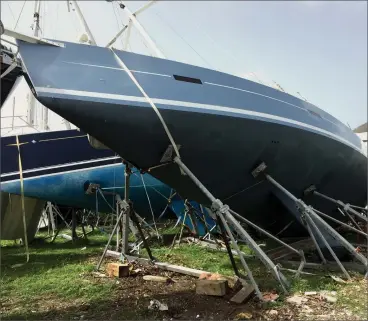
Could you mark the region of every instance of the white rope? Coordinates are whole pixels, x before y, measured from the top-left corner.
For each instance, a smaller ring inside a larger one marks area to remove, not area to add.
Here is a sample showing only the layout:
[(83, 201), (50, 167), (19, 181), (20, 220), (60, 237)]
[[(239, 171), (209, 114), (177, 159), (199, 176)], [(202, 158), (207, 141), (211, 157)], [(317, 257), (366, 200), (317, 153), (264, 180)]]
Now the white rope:
[(22, 216), (23, 218), (24, 238), (25, 245), (26, 249), (26, 263), (30, 262), (29, 261), (29, 256), (28, 239), (27, 234), (26, 213), (25, 209), (24, 190), (24, 185), (23, 174), (21, 157), (19, 139), (17, 134), (16, 136), (16, 142), (18, 151), (18, 155), (19, 171), (20, 177), (21, 197)]
[(114, 48), (110, 48), (114, 55), (117, 61), (120, 65), (127, 73), (131, 79), (141, 92), (143, 95), (147, 100), (156, 113), (161, 122), (168, 137), (171, 143), (178, 158), (180, 159), (180, 154), (177, 146), (165, 122), (161, 114), (156, 106), (140, 85), (132, 73), (125, 64), (118, 56), (115, 52)]

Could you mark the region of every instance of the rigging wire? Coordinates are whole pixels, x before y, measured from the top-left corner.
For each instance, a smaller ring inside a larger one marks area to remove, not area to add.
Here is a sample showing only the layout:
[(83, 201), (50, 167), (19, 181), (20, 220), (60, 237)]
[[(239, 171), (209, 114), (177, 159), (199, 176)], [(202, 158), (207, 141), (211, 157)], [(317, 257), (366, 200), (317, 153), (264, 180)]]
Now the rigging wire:
[[(118, 33), (124, 26), (124, 25), (121, 21), (122, 25), (121, 27), (119, 21), (123, 20), (121, 19), (119, 19), (118, 14), (119, 12), (120, 11), (115, 9), (114, 2), (111, 2), (112, 6), (115, 17), (117, 23)], [(121, 35), (119, 37), (122, 47), (123, 47), (123, 43)]]
[(145, 40), (143, 38), (141, 34), (139, 33), (138, 32), (139, 38), (143, 44), (147, 49), (148, 50), (148, 54), (152, 57), (153, 57), (153, 53), (152, 55), (151, 51), (147, 45)]
[(141, 178), (144, 188), (149, 205), (153, 221), (157, 237), (159, 234), (156, 223), (155, 218), (154, 212), (152, 207), (150, 199), (146, 186), (143, 175), (141, 174), (140, 173)]
[(169, 24), (167, 20), (166, 20), (160, 15), (156, 12), (155, 11), (155, 15), (165, 23), (175, 34), (179, 37), (195, 52), (210, 68), (215, 69), (208, 61), (193, 48), (178, 32)]
[(56, 16), (55, 23), (53, 25), (53, 38), (56, 39), (56, 32), (58, 24), (59, 12), (59, 4), (61, 3), (57, 2), (56, 9)]
[(15, 25), (13, 29), (16, 30), (16, 28), (20, 19), (21, 16), (26, 3), (26, 0), (23, 2), (23, 4), (21, 10)]
[(11, 14), (15, 22), (15, 20), (16, 20), (13, 12), (8, 1), (6, 1), (7, 4)]

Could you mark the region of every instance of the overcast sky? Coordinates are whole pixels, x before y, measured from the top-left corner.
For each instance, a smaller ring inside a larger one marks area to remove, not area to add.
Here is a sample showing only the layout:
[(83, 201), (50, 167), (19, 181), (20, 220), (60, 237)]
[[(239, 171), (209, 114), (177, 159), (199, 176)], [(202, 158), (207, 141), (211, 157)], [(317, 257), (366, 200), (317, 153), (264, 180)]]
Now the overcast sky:
[[(367, 1), (316, 1), (253, 2), (249, 1), (160, 1), (138, 17), (141, 22), (164, 53), (168, 59), (181, 61), (255, 79), (254, 72), (262, 82), (269, 84), (276, 80), (288, 93), (298, 96), (297, 91), (308, 100), (354, 128), (367, 120)], [(83, 13), (99, 45), (105, 45), (128, 20), (118, 5), (101, 1), (79, 1)], [(75, 16), (67, 11), (66, 1), (43, 1), (41, 12), (42, 37), (76, 41), (80, 35), (81, 29)], [(5, 1), (1, 1), (1, 18), (6, 28), (14, 28), (23, 7), (16, 29), (30, 35), (35, 1)], [(148, 55), (148, 51), (137, 32), (133, 30), (130, 50)], [(128, 6), (133, 12), (147, 2), (129, 1)], [(122, 47), (122, 40), (116, 45)]]

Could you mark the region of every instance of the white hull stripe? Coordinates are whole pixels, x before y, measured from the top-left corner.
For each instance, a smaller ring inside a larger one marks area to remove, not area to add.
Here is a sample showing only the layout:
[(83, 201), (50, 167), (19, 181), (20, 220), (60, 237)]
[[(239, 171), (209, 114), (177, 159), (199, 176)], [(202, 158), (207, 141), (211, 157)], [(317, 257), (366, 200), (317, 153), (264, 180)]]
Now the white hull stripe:
[[(362, 153), (362, 151), (355, 145), (343, 138), (326, 130), (301, 122), (287, 118), (270, 114), (237, 108), (215, 105), (195, 103), (184, 101), (169, 100), (165, 99), (151, 98), (155, 104), (192, 108), (215, 111), (224, 112), (241, 115), (253, 116), (271, 120), (278, 121), (310, 129), (328, 136), (349, 146)], [(36, 92), (39, 93), (58, 94), (90, 98), (98, 98), (106, 100), (110, 99), (127, 102), (139, 102), (148, 103), (146, 98), (142, 97), (93, 92), (64, 89), (41, 87), (35, 87)]]
[[(91, 171), (91, 170), (103, 167), (103, 168), (116, 166), (120, 166), (123, 164), (121, 163), (117, 163), (115, 164), (103, 165), (92, 167), (79, 169), (73, 170), (63, 171), (65, 172), (52, 173), (38, 176), (34, 176), (26, 178), (24, 178), (24, 181), (42, 178), (61, 175), (78, 172), (85, 171)], [(15, 182), (20, 181), (20, 180), (18, 177), (17, 179), (9, 180), (10, 181), (1, 182), (1, 185), (5, 186), (4, 185)]]
[[(36, 168), (34, 169), (24, 170), (23, 173), (29, 173), (46, 170), (50, 169), (66, 167), (71, 166), (75, 166), (83, 164), (87, 164), (92, 163), (105, 161), (109, 160), (120, 159), (120, 157), (118, 156), (113, 156), (115, 157), (111, 157), (96, 159), (92, 159), (92, 160), (69, 163), (66, 163), (52, 166)], [(10, 176), (17, 174), (19, 174), (19, 171), (15, 172), (14, 172), (3, 174), (1, 174), (1, 177), (5, 177)], [(109, 165), (104, 165), (107, 166)]]

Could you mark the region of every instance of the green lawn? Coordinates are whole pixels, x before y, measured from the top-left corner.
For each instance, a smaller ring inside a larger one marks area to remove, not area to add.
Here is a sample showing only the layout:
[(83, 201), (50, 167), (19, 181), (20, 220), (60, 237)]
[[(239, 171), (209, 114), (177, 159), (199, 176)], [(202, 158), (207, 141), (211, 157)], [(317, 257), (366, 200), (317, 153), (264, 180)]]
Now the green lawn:
[[(10, 242), (2, 242), (1, 253), (1, 287), (0, 291), (1, 319), (56, 319), (57, 315), (47, 312), (53, 310), (64, 311), (60, 318), (73, 318), (73, 314), (78, 305), (78, 312), (83, 306), (88, 305), (89, 313), (94, 319), (103, 318), (110, 313), (109, 311), (120, 291), (115, 279), (100, 279), (91, 277), (107, 239), (106, 235), (96, 231), (88, 235), (88, 241), (79, 240), (76, 245), (58, 237), (53, 244), (42, 241), (37, 241), (30, 245), (30, 261), (26, 263), (25, 248)], [(367, 298), (366, 283), (362, 282), (361, 277), (355, 281), (348, 284), (338, 284), (324, 273), (314, 276), (303, 275), (300, 280), (293, 280), (291, 273), (284, 273), (292, 281), (291, 293), (302, 293), (306, 291), (332, 290), (338, 292), (338, 300), (332, 308), (341, 309), (348, 309), (357, 316), (366, 317), (367, 313)], [(206, 249), (195, 245), (183, 244), (172, 249), (156, 246), (152, 248), (154, 256), (161, 261), (209, 271), (231, 276), (233, 275), (232, 267), (226, 253)], [(277, 283), (258, 260), (252, 259), (246, 259), (262, 291), (276, 290), (281, 295), (277, 303), (273, 304), (274, 308), (283, 306), (284, 298)], [(125, 307), (125, 317), (134, 319), (136, 315), (133, 308)], [(250, 252), (243, 246), (241, 250)], [(239, 266), (239, 261), (236, 257)]]

